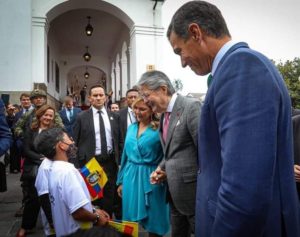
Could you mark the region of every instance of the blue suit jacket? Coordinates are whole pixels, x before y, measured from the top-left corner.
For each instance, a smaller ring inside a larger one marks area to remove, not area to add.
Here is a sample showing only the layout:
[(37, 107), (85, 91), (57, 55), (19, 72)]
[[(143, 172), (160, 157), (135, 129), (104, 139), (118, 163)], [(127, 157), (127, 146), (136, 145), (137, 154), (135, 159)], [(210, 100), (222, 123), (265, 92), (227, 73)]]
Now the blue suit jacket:
[(283, 80), (274, 65), (263, 55), (248, 48), (246, 43), (238, 43), (227, 52), (219, 64), (207, 94), (202, 110), (199, 129), (199, 166), (202, 172), (198, 174), (196, 214), (196, 237), (259, 237), (279, 237), (284, 229), (289, 237), (299, 237), (299, 205), (297, 200), (293, 169), (291, 111), (290, 98)]
[(76, 120), (77, 115), (83, 110), (79, 109), (81, 108), (73, 107), (73, 115), (71, 121), (69, 120), (67, 116), (66, 109), (59, 111), (59, 114), (61, 118), (67, 132), (70, 137), (72, 137), (74, 136), (73, 131), (74, 124)]
[(9, 127), (6, 121), (5, 112), (5, 107), (3, 102), (0, 98), (0, 156), (2, 156), (10, 147), (12, 143), (12, 135)]

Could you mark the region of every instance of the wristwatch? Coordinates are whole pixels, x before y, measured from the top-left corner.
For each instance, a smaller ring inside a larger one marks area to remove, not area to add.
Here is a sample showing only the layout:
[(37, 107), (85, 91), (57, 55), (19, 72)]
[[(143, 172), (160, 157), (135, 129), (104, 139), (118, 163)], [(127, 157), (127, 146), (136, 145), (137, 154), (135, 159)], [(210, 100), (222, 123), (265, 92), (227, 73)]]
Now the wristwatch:
[(100, 217), (98, 213), (95, 213), (96, 217), (96, 218), (93, 223), (93, 224), (97, 224), (100, 218)]

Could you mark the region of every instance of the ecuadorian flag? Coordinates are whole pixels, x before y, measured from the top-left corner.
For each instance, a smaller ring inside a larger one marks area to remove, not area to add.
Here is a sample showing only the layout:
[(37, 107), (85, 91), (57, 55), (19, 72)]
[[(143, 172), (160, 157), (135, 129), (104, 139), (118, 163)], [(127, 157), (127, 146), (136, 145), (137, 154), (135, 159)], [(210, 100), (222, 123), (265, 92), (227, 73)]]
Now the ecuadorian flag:
[(121, 221), (114, 221), (110, 220), (108, 224), (114, 228), (119, 232), (128, 236), (134, 237), (138, 237), (138, 224), (137, 222)]
[(108, 179), (103, 169), (99, 164), (95, 158), (94, 156), (83, 168), (81, 168), (80, 172), (84, 179), (90, 194), (92, 201), (103, 197), (103, 189)]

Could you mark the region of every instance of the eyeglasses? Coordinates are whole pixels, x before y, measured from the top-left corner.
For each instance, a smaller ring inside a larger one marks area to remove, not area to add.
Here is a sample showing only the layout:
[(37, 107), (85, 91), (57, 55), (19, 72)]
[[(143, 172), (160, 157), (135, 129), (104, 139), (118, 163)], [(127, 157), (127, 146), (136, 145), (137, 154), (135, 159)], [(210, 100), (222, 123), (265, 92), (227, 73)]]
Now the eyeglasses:
[(154, 90), (149, 90), (149, 92), (143, 93), (141, 95), (142, 99), (148, 99), (148, 98), (151, 94), (153, 91)]

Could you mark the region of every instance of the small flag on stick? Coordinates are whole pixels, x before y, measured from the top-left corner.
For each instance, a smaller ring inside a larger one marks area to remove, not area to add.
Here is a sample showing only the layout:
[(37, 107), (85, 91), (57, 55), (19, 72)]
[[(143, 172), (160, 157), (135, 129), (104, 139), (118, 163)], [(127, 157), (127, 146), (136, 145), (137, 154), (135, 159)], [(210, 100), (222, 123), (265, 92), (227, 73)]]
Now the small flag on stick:
[(116, 229), (119, 232), (126, 235), (133, 237), (138, 237), (138, 224), (137, 222), (121, 221), (111, 221), (113, 220), (109, 221), (109, 225)]
[(95, 158), (94, 156), (85, 166), (81, 168), (80, 172), (84, 179), (90, 194), (92, 201), (103, 197), (103, 189), (108, 179), (103, 169), (99, 164)]

